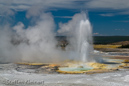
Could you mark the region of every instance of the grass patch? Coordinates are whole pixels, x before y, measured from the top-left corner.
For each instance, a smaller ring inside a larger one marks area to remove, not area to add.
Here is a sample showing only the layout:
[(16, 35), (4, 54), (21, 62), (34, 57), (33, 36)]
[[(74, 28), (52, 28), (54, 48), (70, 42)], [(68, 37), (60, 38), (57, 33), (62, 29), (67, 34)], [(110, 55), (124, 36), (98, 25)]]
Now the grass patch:
[(119, 48), (123, 45), (94, 45), (94, 48)]

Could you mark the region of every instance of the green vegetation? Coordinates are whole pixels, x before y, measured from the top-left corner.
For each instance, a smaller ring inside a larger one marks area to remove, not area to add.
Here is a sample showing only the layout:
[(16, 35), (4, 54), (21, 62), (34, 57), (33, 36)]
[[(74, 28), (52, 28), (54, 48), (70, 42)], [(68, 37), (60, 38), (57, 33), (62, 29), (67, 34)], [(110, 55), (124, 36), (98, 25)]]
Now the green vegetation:
[(120, 47), (118, 48), (129, 48), (129, 44), (127, 45), (123, 45)]
[(94, 44), (109, 44), (117, 42), (125, 41), (129, 41), (129, 36), (94, 36), (93, 38)]

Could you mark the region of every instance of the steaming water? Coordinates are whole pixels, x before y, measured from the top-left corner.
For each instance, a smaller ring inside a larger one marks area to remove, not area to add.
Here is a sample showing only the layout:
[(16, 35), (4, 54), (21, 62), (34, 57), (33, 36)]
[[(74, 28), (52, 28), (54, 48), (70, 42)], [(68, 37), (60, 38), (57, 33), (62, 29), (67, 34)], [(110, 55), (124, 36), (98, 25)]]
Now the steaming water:
[(74, 60), (85, 62), (93, 61), (92, 60), (90, 56), (90, 52), (93, 50), (92, 41), (92, 28), (90, 23), (85, 12), (80, 12), (82, 13), (78, 13), (73, 16), (72, 20), (68, 21), (69, 22), (64, 24), (60, 23), (60, 30), (59, 28), (58, 33), (62, 34), (63, 33), (67, 33), (68, 38), (66, 39), (69, 41), (69, 45), (65, 48), (67, 49), (65, 50), (72, 49), (68, 51), (70, 52), (69, 58), (72, 58)]
[(77, 35), (78, 41), (77, 40), (78, 44), (77, 42), (78, 46), (78, 50), (77, 48), (79, 55), (80, 58), (81, 56), (81, 60), (82, 62), (86, 62), (91, 61), (91, 58), (89, 56), (90, 51), (91, 51), (93, 46), (92, 45), (92, 29), (89, 21), (86, 17), (86, 15), (83, 13), (83, 15), (85, 15), (84, 17), (85, 18), (81, 20), (79, 26), (78, 31), (77, 29), (78, 33)]
[(69, 33), (69, 35), (68, 34), (66, 35), (71, 37), (68, 40), (71, 45), (67, 45), (71, 48), (71, 47), (74, 48), (70, 50), (66, 49), (66, 52), (65, 52), (60, 49), (56, 47), (57, 43), (57, 41), (55, 38), (55, 34), (54, 29), (55, 31), (55, 25), (53, 17), (50, 13), (44, 13), (36, 20), (34, 25), (30, 25), (26, 28), (25, 28), (23, 23), (22, 22), (18, 22), (14, 27), (12, 27), (5, 25), (6, 26), (2, 28), (4, 29), (0, 29), (0, 40), (3, 40), (1, 41), (0, 42), (0, 62), (44, 62), (44, 63), (59, 62), (69, 59), (80, 61), (87, 62), (91, 61), (90, 54), (89, 54), (92, 49), (92, 29), (89, 21), (84, 12), (80, 13), (78, 13), (73, 16), (72, 20), (68, 21), (69, 22), (64, 24), (60, 23), (59, 26), (60, 28), (58, 32), (61, 34), (66, 33)]

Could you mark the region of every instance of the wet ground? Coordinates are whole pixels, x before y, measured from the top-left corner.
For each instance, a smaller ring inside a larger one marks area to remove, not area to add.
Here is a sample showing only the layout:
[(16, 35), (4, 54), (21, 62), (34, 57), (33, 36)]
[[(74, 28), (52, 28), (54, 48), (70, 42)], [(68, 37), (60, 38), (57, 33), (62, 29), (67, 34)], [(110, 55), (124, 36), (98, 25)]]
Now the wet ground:
[[(50, 68), (46, 65), (47, 66), (37, 65), (33, 66), (27, 65), (23, 65), (11, 63), (6, 63), (4, 64), (0, 63), (0, 86), (129, 86), (129, 68), (123, 69), (119, 69), (118, 71), (114, 71), (105, 73), (89, 74), (60, 74), (55, 71), (57, 69)], [(116, 56), (117, 59), (117, 56), (121, 56), (121, 58), (123, 58), (122, 56), (128, 56), (127, 54), (123, 54), (126, 52), (121, 51), (123, 52), (100, 52), (96, 51), (98, 55), (112, 56)]]
[(118, 71), (107, 73), (91, 74), (92, 75), (84, 74), (53, 74), (39, 73), (35, 72), (38, 71), (34, 68), (31, 69), (27, 68), (26, 70), (26, 68), (19, 70), (17, 70), (17, 65), (12, 63), (8, 63), (10, 64), (0, 64), (0, 86), (32, 86), (128, 86), (129, 84), (129, 70), (127, 69), (122, 69), (119, 71)]

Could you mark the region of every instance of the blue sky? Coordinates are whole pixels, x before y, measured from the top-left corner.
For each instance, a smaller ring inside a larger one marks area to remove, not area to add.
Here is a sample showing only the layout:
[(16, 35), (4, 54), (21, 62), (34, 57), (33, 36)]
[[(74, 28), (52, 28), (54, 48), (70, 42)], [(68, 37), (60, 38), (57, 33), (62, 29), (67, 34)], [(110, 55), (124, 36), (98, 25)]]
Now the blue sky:
[(110, 36), (115, 35), (120, 35), (129, 36), (129, 0), (19, 0), (1, 0), (0, 3), (0, 10), (1, 8), (0, 15), (0, 24), (1, 26), (6, 24), (7, 23), (11, 25), (11, 27), (15, 26), (18, 22), (22, 22), (25, 26), (26, 28), (29, 26), (33, 25), (32, 18), (37, 18), (38, 20), (38, 16), (44, 12), (50, 12), (52, 15), (54, 19), (56, 26), (56, 30), (60, 29), (58, 24), (61, 23), (59, 22), (66, 23), (73, 18), (71, 17), (77, 13), (80, 13), (82, 10), (86, 12), (88, 15), (88, 16), (93, 28), (93, 34), (96, 35), (101, 36), (105, 36), (109, 35)]

